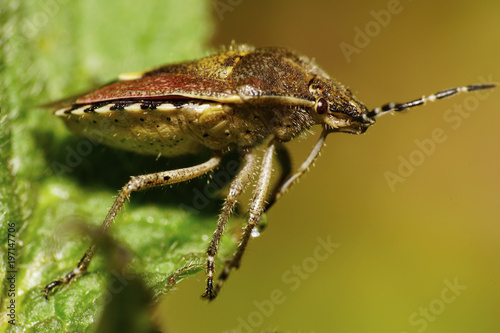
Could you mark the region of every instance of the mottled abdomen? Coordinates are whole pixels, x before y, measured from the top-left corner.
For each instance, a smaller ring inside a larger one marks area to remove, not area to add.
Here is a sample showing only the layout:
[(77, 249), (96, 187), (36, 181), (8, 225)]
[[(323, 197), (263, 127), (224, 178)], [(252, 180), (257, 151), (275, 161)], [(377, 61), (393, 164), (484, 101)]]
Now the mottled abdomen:
[(220, 103), (179, 99), (166, 101), (155, 100), (137, 101), (109, 101), (84, 105), (77, 105), (56, 111), (56, 115), (63, 118), (69, 128), (74, 132), (109, 146), (142, 154), (173, 156), (198, 152), (203, 146), (213, 150), (223, 150), (232, 145), (251, 146), (256, 143), (256, 139), (263, 136), (254, 134), (262, 131), (263, 125), (254, 122), (250, 125), (239, 117), (234, 117), (234, 111), (232, 107)]

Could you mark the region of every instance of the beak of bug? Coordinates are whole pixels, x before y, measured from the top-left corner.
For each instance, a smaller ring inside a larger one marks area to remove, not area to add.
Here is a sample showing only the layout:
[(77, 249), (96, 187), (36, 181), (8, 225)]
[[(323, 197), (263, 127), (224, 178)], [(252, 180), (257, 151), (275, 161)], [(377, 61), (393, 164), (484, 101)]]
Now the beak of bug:
[(322, 115), (321, 122), (325, 125), (325, 129), (330, 133), (335, 132), (342, 132), (354, 134), (363, 134), (370, 126), (374, 124), (374, 119), (367, 117), (368, 109), (362, 104), (352, 99), (340, 108), (334, 109)]

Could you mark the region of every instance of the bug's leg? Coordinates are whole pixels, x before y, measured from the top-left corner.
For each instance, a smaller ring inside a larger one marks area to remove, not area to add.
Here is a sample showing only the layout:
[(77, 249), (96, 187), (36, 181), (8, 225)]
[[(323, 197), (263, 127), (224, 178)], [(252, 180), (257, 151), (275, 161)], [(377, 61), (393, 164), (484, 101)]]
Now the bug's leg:
[[(325, 128), (321, 134), (317, 142), (306, 159), (301, 165), (295, 173), (291, 176), (284, 179), (282, 177), (273, 191), (265, 210), (267, 211), (272, 205), (278, 201), (285, 192), (294, 184), (295, 184), (300, 177), (307, 172), (310, 167), (318, 157), (323, 147), (324, 147), (325, 139), (329, 132)], [(284, 160), (280, 163), (291, 163)], [(288, 156), (288, 161), (290, 160)]]
[(256, 157), (253, 151), (249, 151), (244, 154), (243, 159), (243, 167), (232, 182), (229, 188), (229, 192), (227, 196), (217, 223), (217, 226), (207, 250), (207, 262), (206, 271), (207, 279), (206, 290), (202, 297), (205, 298), (212, 299), (216, 296), (214, 292), (213, 283), (213, 276), (215, 272), (215, 260), (218, 250), (219, 243), (223, 233), (226, 224), (237, 202), (238, 197), (252, 179), (256, 163)]
[(280, 173), (280, 177), (274, 186), (270, 193), (269, 198), (266, 204), (264, 211), (265, 212), (273, 206), (277, 199), (276, 200), (277, 193), (279, 193), (284, 183), (289, 179), (292, 172), (292, 163), (290, 154), (288, 150), (283, 143), (279, 143), (276, 147), (276, 154), (277, 160), (281, 168)]
[(270, 142), (270, 143), (264, 155), (257, 184), (253, 194), (252, 201), (249, 210), (249, 219), (243, 229), (243, 233), (240, 240), (238, 247), (233, 256), (226, 264), (223, 271), (220, 275), (212, 299), (216, 297), (233, 268), (238, 268), (253, 229), (259, 222), (265, 206), (265, 200), (269, 190), (272, 170), (272, 164), (273, 156), (277, 143), (276, 139)]
[[(186, 181), (200, 176), (214, 169), (220, 162), (223, 154), (219, 152), (215, 152), (212, 158), (204, 163), (191, 167), (180, 169), (149, 174), (132, 177), (130, 181), (121, 189), (116, 199), (104, 220), (100, 228), (100, 232), (106, 232), (114, 220), (119, 211), (132, 192), (143, 190), (148, 188), (166, 185)], [(52, 290), (61, 285), (67, 284), (76, 279), (86, 271), (96, 250), (96, 246), (93, 242), (79, 262), (78, 261), (77, 267), (60, 279), (52, 282), (45, 286), (44, 292), (47, 299)]]

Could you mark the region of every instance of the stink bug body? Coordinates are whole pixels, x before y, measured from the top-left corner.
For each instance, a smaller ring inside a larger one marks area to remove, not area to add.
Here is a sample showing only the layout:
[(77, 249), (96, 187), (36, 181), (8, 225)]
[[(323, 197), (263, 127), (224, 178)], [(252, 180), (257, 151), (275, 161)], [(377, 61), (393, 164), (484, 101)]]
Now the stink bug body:
[[(232, 182), (207, 251), (207, 285), (203, 297), (214, 299), (233, 268), (238, 267), (253, 230), (258, 224), (264, 211), (270, 208), (310, 166), (319, 154), (327, 135), (333, 132), (362, 133), (375, 122), (375, 117), (391, 111), (400, 111), (461, 92), (491, 88), (493, 84), (474, 85), (450, 89), (406, 103), (392, 103), (370, 110), (357, 100), (348, 89), (331, 78), (310, 59), (284, 48), (254, 48), (247, 46), (240, 46), (199, 60), (160, 67), (147, 72), (122, 75), (119, 80), (81, 97), (55, 112), (74, 132), (87, 136), (101, 119), (113, 121), (113, 129), (103, 134), (103, 144), (139, 153), (172, 156), (195, 152), (206, 147), (214, 154), (207, 162), (192, 167), (132, 177), (119, 193), (100, 229), (106, 231), (130, 194), (135, 191), (189, 180), (209, 172), (217, 167), (224, 152), (235, 148), (241, 153), (242, 167)], [(249, 211), (249, 216), (236, 251), (221, 273), (218, 283), (214, 286), (215, 258), (224, 228), (240, 194), (248, 186), (256, 169), (260, 170)], [(305, 161), (293, 175), (290, 171), (290, 159), (283, 144), (314, 125), (321, 125), (322, 131), (319, 140)], [(45, 286), (46, 297), (55, 287), (71, 282), (86, 271), (96, 249), (96, 245), (91, 245), (75, 269), (62, 278)], [(272, 189), (271, 184), (272, 163), (274, 154), (285, 171)], [(256, 160), (255, 147), (267, 141), (267, 147), (259, 167)]]

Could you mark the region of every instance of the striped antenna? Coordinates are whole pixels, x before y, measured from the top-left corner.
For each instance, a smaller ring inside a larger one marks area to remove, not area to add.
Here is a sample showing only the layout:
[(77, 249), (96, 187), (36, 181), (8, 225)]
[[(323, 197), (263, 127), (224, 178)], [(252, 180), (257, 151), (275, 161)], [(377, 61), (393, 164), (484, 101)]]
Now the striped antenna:
[(424, 96), (418, 99), (409, 102), (403, 103), (388, 103), (380, 107), (374, 109), (363, 115), (363, 119), (366, 121), (373, 121), (377, 117), (383, 114), (393, 111), (399, 112), (417, 106), (422, 105), (429, 101), (432, 102), (441, 99), (449, 97), (457, 94), (461, 92), (468, 92), (478, 90), (486, 89), (490, 89), (496, 87), (496, 84), (475, 84), (467, 86), (448, 89), (444, 90), (428, 96)]

